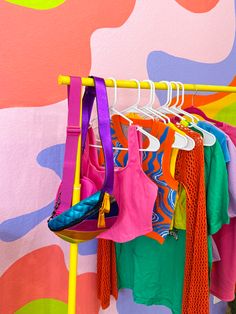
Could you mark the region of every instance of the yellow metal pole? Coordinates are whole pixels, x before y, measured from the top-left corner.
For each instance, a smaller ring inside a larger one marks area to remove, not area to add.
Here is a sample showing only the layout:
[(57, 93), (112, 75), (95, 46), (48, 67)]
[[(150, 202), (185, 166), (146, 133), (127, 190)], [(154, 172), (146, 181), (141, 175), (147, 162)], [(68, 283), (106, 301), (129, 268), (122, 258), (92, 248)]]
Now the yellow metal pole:
[[(70, 243), (70, 251), (69, 272), (68, 295), (68, 314), (75, 314), (76, 312), (76, 288), (77, 278), (78, 256), (78, 243), (82, 241), (74, 241), (74, 243)], [(81, 153), (81, 136), (79, 136), (78, 143), (78, 147), (76, 161), (75, 177), (74, 184), (73, 193), (72, 206), (80, 201), (80, 175)], [(82, 98), (81, 96), (80, 107), (80, 125), (81, 127), (82, 115)]]
[[(236, 87), (232, 86), (209, 85), (200, 84), (184, 84), (184, 87), (185, 91), (200, 91), (219, 92), (223, 92), (236, 93)], [(117, 83), (117, 87), (122, 88), (136, 88), (138, 87), (136, 82), (131, 80), (117, 80), (116, 83)], [(70, 83), (70, 77), (61, 75), (58, 78), (58, 83), (61, 84), (69, 85)], [(82, 78), (82, 85), (85, 86), (94, 86), (94, 82), (92, 78)], [(169, 87), (164, 83), (154, 82), (155, 83), (155, 87), (156, 89), (165, 90)], [(141, 89), (150, 89), (150, 85), (148, 82), (144, 82), (140, 81), (140, 85)], [(106, 79), (105, 82), (107, 87), (114, 87), (114, 82), (110, 79)], [(175, 84), (172, 84), (172, 89), (175, 90), (177, 88)], [(181, 85), (180, 88), (181, 90)]]
[(70, 243), (70, 252), (69, 271), (69, 275), (68, 294), (68, 314), (75, 314), (76, 312), (76, 293), (77, 273), (78, 253), (78, 244), (76, 243)]

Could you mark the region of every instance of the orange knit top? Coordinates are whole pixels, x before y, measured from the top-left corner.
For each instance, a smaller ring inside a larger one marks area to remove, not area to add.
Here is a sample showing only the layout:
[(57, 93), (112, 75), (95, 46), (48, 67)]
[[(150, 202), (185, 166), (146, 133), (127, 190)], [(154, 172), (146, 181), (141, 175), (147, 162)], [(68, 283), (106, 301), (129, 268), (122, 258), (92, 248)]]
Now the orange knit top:
[(115, 246), (113, 241), (110, 240), (100, 239), (98, 240), (97, 261), (97, 294), (99, 301), (100, 299), (102, 309), (106, 309), (110, 304), (110, 295), (113, 295), (116, 300), (118, 297), (117, 281), (116, 260)]
[(182, 305), (182, 314), (209, 314), (209, 298), (208, 255), (207, 232), (206, 204), (205, 195), (204, 162), (204, 156), (203, 141), (200, 135), (182, 126), (178, 127), (195, 140), (195, 148), (191, 151), (180, 150), (177, 157), (175, 173), (175, 178), (185, 187), (186, 193), (186, 255), (184, 281), (184, 287)]

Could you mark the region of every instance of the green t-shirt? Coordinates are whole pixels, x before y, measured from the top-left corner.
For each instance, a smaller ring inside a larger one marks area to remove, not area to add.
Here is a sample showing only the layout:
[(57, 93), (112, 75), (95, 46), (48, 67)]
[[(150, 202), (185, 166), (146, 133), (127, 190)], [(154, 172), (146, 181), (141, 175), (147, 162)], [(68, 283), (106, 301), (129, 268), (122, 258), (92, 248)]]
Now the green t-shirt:
[[(229, 222), (228, 210), (229, 204), (228, 179), (228, 175), (225, 161), (224, 156), (222, 149), (218, 140), (217, 139), (213, 146), (204, 146), (204, 157), (205, 177), (206, 199), (207, 218), (208, 230), (208, 234), (211, 235), (215, 234), (216, 232), (220, 230), (223, 224), (228, 224)], [(194, 129), (196, 131), (200, 133), (198, 130)]]
[(185, 257), (185, 251), (186, 231), (182, 230), (177, 230), (177, 241), (173, 236), (168, 235), (163, 245), (150, 238), (142, 236), (126, 243), (116, 243), (117, 272), (118, 276), (118, 288), (128, 288), (133, 290), (134, 302), (149, 305), (162, 305), (166, 306), (172, 310), (173, 314), (181, 314), (184, 275)]

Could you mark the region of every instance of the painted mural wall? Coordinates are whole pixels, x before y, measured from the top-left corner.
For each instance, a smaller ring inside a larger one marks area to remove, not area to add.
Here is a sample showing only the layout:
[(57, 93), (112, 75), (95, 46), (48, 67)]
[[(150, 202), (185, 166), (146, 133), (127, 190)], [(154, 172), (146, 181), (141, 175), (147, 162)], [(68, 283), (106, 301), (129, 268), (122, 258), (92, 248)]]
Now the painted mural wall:
[[(119, 0), (115, 1), (103, 0), (49, 0), (45, 1), (29, 0), (8, 0), (0, 2), (0, 186), (0, 242), (0, 314), (19, 314), (34, 313), (63, 314), (67, 312), (68, 244), (56, 237), (47, 229), (47, 219), (51, 213), (56, 192), (61, 179), (64, 148), (67, 107), (66, 87), (56, 85), (58, 74), (87, 76), (91, 73), (98, 76), (126, 79), (178, 80), (185, 83), (196, 83), (226, 85), (236, 85), (235, 0), (144, 0)], [(78, 289), (77, 300), (79, 314), (127, 314), (131, 313), (144, 314), (167, 314), (171, 311), (161, 305), (148, 307), (133, 303), (131, 291), (121, 290), (117, 303), (113, 300), (108, 310), (101, 310), (96, 295), (96, 239), (79, 245)], [(236, 95), (225, 94), (198, 94), (194, 97), (194, 105), (201, 106), (208, 115), (220, 120), (236, 125)], [(212, 313), (224, 313), (225, 304), (221, 302), (211, 306)], [(120, 92), (120, 106), (126, 106), (128, 101)], [(163, 92), (156, 92), (161, 103), (163, 99)], [(192, 95), (188, 95), (186, 103), (193, 101)]]

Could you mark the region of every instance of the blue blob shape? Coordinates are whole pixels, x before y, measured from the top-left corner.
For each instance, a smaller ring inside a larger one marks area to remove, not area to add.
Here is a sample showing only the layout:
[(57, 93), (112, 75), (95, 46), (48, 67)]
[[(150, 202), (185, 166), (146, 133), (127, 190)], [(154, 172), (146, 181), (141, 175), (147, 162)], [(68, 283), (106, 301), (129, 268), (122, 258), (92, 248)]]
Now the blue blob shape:
[(63, 165), (65, 149), (65, 144), (58, 144), (53, 146), (52, 146), (45, 149), (40, 152), (37, 157), (37, 162), (38, 162), (40, 166), (51, 169), (52, 170), (61, 178), (62, 178)]
[(80, 243), (79, 246), (79, 254), (82, 255), (89, 255), (96, 254), (97, 252), (97, 243), (98, 243), (97, 239), (94, 239), (92, 240)]
[(22, 237), (30, 231), (36, 226), (44, 220), (50, 216), (53, 210), (54, 202), (51, 202), (51, 203), (44, 207), (40, 209), (33, 212), (9, 219), (5, 221), (0, 224), (0, 239), (5, 242), (11, 242), (16, 240)]
[[(180, 81), (184, 83), (222, 85), (229, 85), (233, 79), (235, 75), (236, 69), (236, 40), (235, 40), (231, 51), (229, 55), (223, 61), (216, 63), (211, 64), (207, 63), (198, 62), (190, 60), (183, 58), (176, 57), (161, 51), (154, 51), (149, 54), (147, 62), (147, 67), (149, 78), (154, 81), (159, 81), (163, 80), (172, 81)], [(166, 91), (158, 91), (157, 95), (162, 105), (166, 100)], [(201, 92), (201, 94), (209, 94), (206, 92)]]
[(132, 294), (132, 290), (128, 289), (120, 289), (118, 299), (116, 304), (118, 313), (121, 314), (128, 314), (132, 313), (139, 314), (157, 314), (155, 313), (162, 314), (171, 314), (172, 312), (171, 310), (164, 306), (160, 305), (156, 305), (148, 306), (141, 304), (134, 303)]

